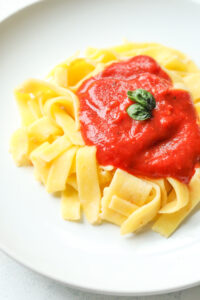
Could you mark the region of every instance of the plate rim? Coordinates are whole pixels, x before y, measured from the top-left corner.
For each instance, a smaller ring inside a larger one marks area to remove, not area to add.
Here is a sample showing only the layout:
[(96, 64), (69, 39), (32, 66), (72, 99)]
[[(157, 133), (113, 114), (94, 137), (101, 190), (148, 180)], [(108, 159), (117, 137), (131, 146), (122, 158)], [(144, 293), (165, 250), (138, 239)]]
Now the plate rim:
[(10, 18), (12, 18), (14, 15), (19, 13), (31, 7), (32, 6), (37, 5), (39, 3), (45, 1), (43, 0), (31, 0), (31, 2), (29, 3), (25, 3), (21, 4), (21, 6), (20, 7), (16, 7), (13, 11), (7, 13), (6, 16), (3, 17), (0, 21), (0, 26)]
[(56, 276), (51, 274), (49, 274), (41, 269), (37, 268), (35, 268), (33, 264), (26, 262), (17, 255), (16, 255), (6, 247), (2, 245), (0, 240), (0, 251), (1, 251), (10, 258), (14, 260), (15, 262), (28, 269), (40, 275), (45, 277), (45, 278), (53, 280), (58, 283), (66, 286), (70, 288), (80, 290), (78, 291), (88, 292), (96, 294), (106, 295), (117, 296), (135, 296), (133, 297), (141, 296), (145, 296), (162, 295), (166, 294), (185, 290), (194, 287), (198, 286), (200, 283), (200, 279), (194, 282), (191, 282), (187, 284), (183, 284), (178, 286), (175, 286), (169, 289), (160, 289), (148, 291), (144, 292), (139, 290), (134, 292), (128, 292), (120, 291), (122, 292), (106, 289), (97, 289), (88, 285), (88, 286), (77, 284), (71, 282), (67, 282)]

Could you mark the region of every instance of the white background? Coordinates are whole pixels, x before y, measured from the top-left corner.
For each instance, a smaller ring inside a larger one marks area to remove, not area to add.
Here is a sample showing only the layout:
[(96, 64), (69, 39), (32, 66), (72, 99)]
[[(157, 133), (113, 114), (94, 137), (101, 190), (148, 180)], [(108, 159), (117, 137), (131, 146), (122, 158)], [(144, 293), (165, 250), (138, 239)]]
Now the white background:
[[(39, 275), (25, 268), (12, 260), (2, 253), (0, 253), (0, 300), (49, 300), (69, 300), (67, 299), (100, 300), (123, 299), (126, 297), (120, 297), (96, 295), (82, 292), (70, 289), (55, 282)], [(200, 300), (200, 287), (196, 287), (188, 290), (167, 295), (146, 297), (128, 297), (125, 299), (142, 300)], [(0, 21), (18, 9), (29, 4), (37, 0), (0, 0)]]

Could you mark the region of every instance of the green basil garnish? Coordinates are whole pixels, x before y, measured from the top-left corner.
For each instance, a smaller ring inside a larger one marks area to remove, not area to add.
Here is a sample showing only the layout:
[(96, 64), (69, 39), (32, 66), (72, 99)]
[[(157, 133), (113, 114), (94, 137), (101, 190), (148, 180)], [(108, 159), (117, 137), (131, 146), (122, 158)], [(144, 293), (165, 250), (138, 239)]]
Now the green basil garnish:
[(152, 116), (150, 111), (149, 111), (139, 104), (137, 103), (131, 105), (127, 108), (127, 112), (128, 114), (132, 119), (140, 121), (149, 119)]
[(138, 103), (147, 109), (150, 110), (154, 109), (156, 106), (156, 104), (154, 96), (149, 92), (143, 89), (137, 89), (133, 91), (128, 91), (127, 94), (129, 99), (134, 101)]
[(156, 106), (156, 104), (154, 96), (149, 92), (143, 89), (137, 89), (133, 91), (127, 91), (128, 98), (136, 102), (135, 104), (129, 106), (127, 110), (128, 115), (133, 119), (139, 121), (146, 120), (152, 117), (152, 111)]

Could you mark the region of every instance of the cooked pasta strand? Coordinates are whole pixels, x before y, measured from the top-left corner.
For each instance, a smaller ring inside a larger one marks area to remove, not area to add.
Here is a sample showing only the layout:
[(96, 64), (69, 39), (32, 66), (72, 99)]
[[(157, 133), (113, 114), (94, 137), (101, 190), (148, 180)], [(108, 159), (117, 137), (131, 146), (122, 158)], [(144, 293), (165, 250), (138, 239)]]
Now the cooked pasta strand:
[(189, 191), (187, 185), (180, 182), (179, 181), (172, 178), (168, 178), (169, 183), (171, 184), (174, 190), (176, 196), (174, 201), (171, 201), (165, 205), (165, 206), (160, 209), (159, 213), (173, 213), (179, 210), (187, 205), (189, 201)]
[(109, 208), (127, 217), (132, 213), (138, 209), (139, 207), (136, 205), (115, 195), (113, 195), (111, 201), (109, 205)]
[(155, 196), (152, 201), (142, 206), (132, 213), (122, 225), (121, 227), (121, 231), (120, 231), (122, 235), (134, 232), (147, 224), (154, 219), (157, 214), (160, 207), (161, 199), (161, 195), (159, 186), (155, 184), (152, 184), (154, 190)]
[(58, 109), (55, 111), (55, 115), (56, 123), (62, 128), (64, 132), (68, 137), (74, 145), (84, 145), (84, 144), (80, 131), (77, 130), (76, 127), (75, 121), (67, 114), (61, 109), (56, 108)]
[(39, 142), (42, 142), (47, 140), (48, 138), (57, 136), (62, 134), (62, 130), (54, 123), (47, 117), (42, 117), (31, 124), (28, 128), (28, 133), (31, 139), (32, 138), (33, 138)]
[(67, 149), (72, 146), (72, 145), (67, 136), (65, 135), (62, 136), (58, 138), (51, 144), (40, 152), (40, 158), (45, 161), (48, 162), (52, 161), (54, 159)]
[(77, 147), (72, 147), (57, 158), (53, 162), (49, 171), (46, 187), (47, 192), (52, 193), (65, 190), (65, 187), (69, 173), (73, 159), (76, 153), (77, 149)]
[(11, 138), (10, 145), (10, 150), (12, 154), (13, 158), (17, 165), (18, 166), (30, 165), (29, 154), (29, 140), (27, 132), (25, 128), (20, 128), (14, 132)]
[(89, 222), (93, 224), (99, 222), (100, 205), (100, 201), (101, 197), (99, 184), (97, 171), (96, 154), (96, 147), (83, 147), (78, 150), (76, 158), (76, 165), (77, 179), (79, 195), (81, 203), (82, 203), (84, 212)]
[(161, 215), (158, 219), (153, 225), (152, 229), (157, 232), (166, 237), (169, 237), (178, 227), (181, 223), (190, 213), (200, 201), (200, 169), (198, 168), (189, 185), (190, 195), (190, 199), (189, 203), (185, 207), (174, 213)]
[(61, 203), (61, 207), (62, 215), (63, 219), (68, 220), (75, 221), (80, 220), (80, 202), (78, 194), (78, 192), (71, 187), (72, 186), (67, 185), (65, 190), (62, 192)]

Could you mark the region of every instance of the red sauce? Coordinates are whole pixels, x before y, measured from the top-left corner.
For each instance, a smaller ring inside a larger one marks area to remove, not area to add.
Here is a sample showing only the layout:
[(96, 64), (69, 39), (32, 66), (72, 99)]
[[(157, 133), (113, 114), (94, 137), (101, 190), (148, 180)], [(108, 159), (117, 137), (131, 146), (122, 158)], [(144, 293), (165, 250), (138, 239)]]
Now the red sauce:
[[(169, 77), (160, 67), (155, 60), (147, 56), (137, 56), (128, 60), (112, 64), (106, 68), (98, 75), (87, 80), (82, 84), (77, 93), (80, 101), (80, 114), (81, 132), (84, 140), (87, 145), (95, 145), (97, 148), (97, 160), (102, 165), (111, 165), (124, 170), (132, 174), (142, 176), (153, 178), (173, 177), (187, 184), (194, 173), (195, 166), (198, 162), (200, 158), (200, 129), (197, 123), (197, 116), (190, 95), (187, 91), (173, 89), (172, 83)], [(136, 89), (142, 88), (152, 93), (156, 100), (156, 108), (154, 109), (152, 118), (144, 121), (135, 121), (126, 112), (127, 107), (134, 103), (127, 96), (127, 91)]]

